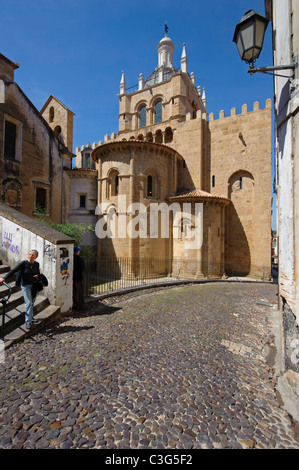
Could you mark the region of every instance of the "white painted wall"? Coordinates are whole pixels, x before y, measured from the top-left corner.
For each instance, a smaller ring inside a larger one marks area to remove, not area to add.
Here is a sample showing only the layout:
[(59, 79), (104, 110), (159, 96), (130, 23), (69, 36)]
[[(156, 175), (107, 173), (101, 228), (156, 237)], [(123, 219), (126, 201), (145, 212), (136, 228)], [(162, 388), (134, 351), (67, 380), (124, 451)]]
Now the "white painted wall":
[[(295, 313), (295, 269), (294, 228), (294, 174), (292, 121), (289, 117), (291, 106), (290, 84), (288, 78), (276, 77), (275, 82), (276, 106), (276, 127), (277, 149), (276, 161), (277, 163), (277, 188), (278, 193), (277, 202), (278, 233), (279, 239), (279, 285), (281, 297), (285, 298)], [(289, 0), (280, 0), (275, 2), (275, 22), (276, 40), (275, 65), (284, 65), (292, 63), (290, 47), (290, 23)], [(290, 71), (284, 71), (283, 75), (287, 75), (293, 73)]]
[[(0, 231), (1, 235), (0, 258), (13, 269), (20, 261), (27, 259), (28, 254), (31, 249), (36, 249), (39, 253), (37, 260), (39, 262), (41, 273), (47, 277), (49, 285), (43, 289), (44, 294), (48, 297), (51, 304), (60, 306), (62, 313), (69, 311), (72, 307), (73, 247), (73, 243), (54, 243), (6, 218), (0, 215)], [(61, 238), (68, 238), (61, 234)]]

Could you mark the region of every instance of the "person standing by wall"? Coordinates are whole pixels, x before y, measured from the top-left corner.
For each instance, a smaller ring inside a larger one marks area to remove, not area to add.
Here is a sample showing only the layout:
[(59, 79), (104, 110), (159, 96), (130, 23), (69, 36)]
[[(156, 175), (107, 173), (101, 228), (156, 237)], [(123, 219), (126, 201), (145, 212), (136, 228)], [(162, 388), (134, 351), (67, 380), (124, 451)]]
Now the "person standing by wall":
[(22, 291), (25, 303), (25, 318), (26, 328), (29, 329), (31, 328), (32, 322), (34, 322), (33, 317), (34, 303), (36, 297), (32, 291), (34, 283), (34, 281), (38, 281), (40, 273), (39, 264), (36, 260), (38, 256), (38, 250), (31, 250), (28, 255), (28, 259), (22, 261), (14, 268), (5, 275), (4, 278), (0, 278), (0, 285), (5, 281), (6, 281), (16, 273), (16, 285), (21, 286)]
[(74, 247), (74, 258), (73, 281), (73, 310), (80, 310), (84, 309), (84, 291), (83, 280), (84, 264), (84, 260), (81, 258), (80, 253), (81, 247)]

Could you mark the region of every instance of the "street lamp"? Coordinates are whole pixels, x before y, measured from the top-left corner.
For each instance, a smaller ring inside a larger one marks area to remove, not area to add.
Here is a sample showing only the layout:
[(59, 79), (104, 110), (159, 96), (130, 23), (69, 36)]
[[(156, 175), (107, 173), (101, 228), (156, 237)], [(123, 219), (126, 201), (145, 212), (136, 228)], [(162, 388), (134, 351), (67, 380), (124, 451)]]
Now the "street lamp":
[(242, 60), (249, 64), (248, 73), (252, 74), (258, 72), (266, 73), (277, 70), (295, 69), (296, 65), (295, 64), (275, 66), (273, 67), (266, 67), (254, 68), (255, 61), (259, 56), (262, 49), (265, 34), (269, 21), (265, 18), (253, 10), (248, 10), (241, 19), (241, 22), (236, 26), (233, 40), (236, 44), (240, 56)]
[(241, 58), (243, 60), (250, 64), (250, 67), (253, 67), (254, 62), (259, 56), (262, 49), (264, 38), (265, 32), (268, 25), (269, 21), (253, 10), (249, 10), (242, 18), (240, 23), (236, 27), (233, 40), (236, 44)]

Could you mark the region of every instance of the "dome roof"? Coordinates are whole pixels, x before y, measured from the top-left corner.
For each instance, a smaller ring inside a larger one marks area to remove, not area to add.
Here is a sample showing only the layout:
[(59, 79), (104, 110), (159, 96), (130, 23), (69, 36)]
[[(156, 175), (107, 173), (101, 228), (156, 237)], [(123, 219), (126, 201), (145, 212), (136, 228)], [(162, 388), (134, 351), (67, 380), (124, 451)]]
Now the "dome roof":
[(166, 34), (160, 41), (158, 45), (158, 47), (165, 44), (169, 44), (170, 45), (174, 48), (174, 45), (171, 39), (172, 38), (169, 38)]

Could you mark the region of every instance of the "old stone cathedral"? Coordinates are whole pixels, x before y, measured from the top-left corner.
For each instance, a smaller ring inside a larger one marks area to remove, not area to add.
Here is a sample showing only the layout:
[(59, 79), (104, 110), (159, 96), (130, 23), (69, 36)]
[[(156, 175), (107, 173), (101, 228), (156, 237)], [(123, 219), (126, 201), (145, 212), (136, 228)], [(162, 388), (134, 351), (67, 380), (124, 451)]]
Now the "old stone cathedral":
[[(119, 258), (165, 260), (173, 275), (175, 261), (179, 261), (180, 274), (195, 278), (200, 277), (218, 278), (235, 275), (268, 279), (271, 274), (271, 100), (267, 100), (262, 110), (256, 101), (250, 111), (245, 103), (239, 115), (233, 107), (229, 116), (225, 116), (222, 110), (217, 118), (208, 110), (205, 89), (195, 85), (194, 73), (188, 74), (188, 63), (185, 43), (182, 48), (180, 70), (173, 67), (174, 44), (166, 33), (157, 46), (158, 64), (151, 75), (146, 78), (140, 73), (136, 89), (126, 88), (125, 75), (122, 71), (119, 95), (119, 131), (110, 136), (106, 135), (103, 142), (85, 145), (76, 149), (76, 170), (68, 170), (71, 183), (70, 216), (76, 205), (86, 209), (89, 215), (98, 205), (107, 208), (96, 217), (105, 218), (106, 230), (113, 213), (113, 236), (97, 237), (98, 257)], [(132, 237), (127, 230), (120, 233), (119, 222), (120, 218), (126, 227), (134, 221), (140, 235)], [(160, 209), (157, 230), (151, 231), (151, 211), (153, 207)], [(144, 218), (137, 218), (130, 207), (138, 203), (145, 208)], [(195, 233), (196, 229), (201, 231), (201, 242), (196, 245), (191, 243), (190, 233)], [(169, 209), (175, 204), (182, 209), (180, 218)], [(196, 207), (201, 207), (201, 225), (196, 225)], [(140, 236), (141, 221), (145, 221), (145, 232)], [(169, 222), (166, 235), (162, 225), (163, 220)], [(184, 205), (190, 208), (188, 218), (184, 214)]]

